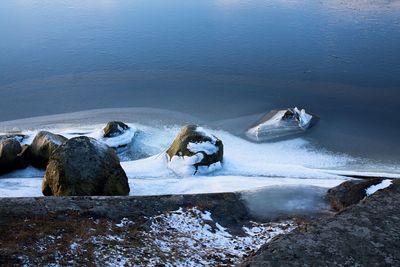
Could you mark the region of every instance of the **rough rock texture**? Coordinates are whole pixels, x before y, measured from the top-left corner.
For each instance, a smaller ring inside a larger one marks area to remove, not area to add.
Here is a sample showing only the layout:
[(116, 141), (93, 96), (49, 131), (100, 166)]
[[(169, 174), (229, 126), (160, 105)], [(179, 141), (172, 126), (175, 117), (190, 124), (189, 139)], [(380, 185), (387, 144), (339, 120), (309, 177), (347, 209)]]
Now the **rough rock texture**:
[(400, 180), (395, 180), (391, 186), (379, 191), (357, 204), (346, 209), (330, 218), (324, 218), (314, 223), (297, 229), (287, 235), (279, 237), (262, 247), (255, 255), (244, 262), (241, 266), (400, 266)]
[(128, 126), (124, 123), (120, 121), (111, 121), (110, 123), (109, 121), (103, 130), (103, 133), (104, 131), (103, 137), (112, 137), (120, 135), (126, 130), (129, 129), (129, 126)]
[(357, 203), (367, 196), (366, 189), (373, 185), (381, 183), (383, 179), (381, 178), (374, 178), (376, 179), (360, 180), (350, 180), (343, 183), (333, 188), (329, 189), (327, 193), (327, 197), (331, 204), (332, 208), (338, 211), (342, 210), (344, 208)]
[(50, 214), (64, 217), (66, 213), (70, 212), (89, 217), (94, 216), (120, 220), (125, 217), (129, 217), (133, 220), (141, 216), (154, 216), (163, 212), (176, 210), (180, 208), (191, 207), (196, 206), (202, 209), (212, 212), (213, 216), (226, 225), (235, 224), (240, 224), (241, 221), (249, 219), (249, 215), (239, 193), (213, 193), (211, 194), (149, 196), (88, 196), (66, 197), (4, 198), (0, 198), (0, 225), (7, 222), (11, 222), (16, 218), (37, 217), (46, 216)]
[(27, 167), (30, 163), (30, 146), (25, 144), (21, 146), (21, 151), (18, 155), (16, 161), (16, 168), (19, 169), (23, 169)]
[(127, 177), (121, 166), (115, 151), (109, 147), (92, 138), (81, 136), (69, 140), (54, 151), (49, 160), (42, 186), (42, 191), (45, 196), (85, 196), (96, 195), (100, 196), (105, 195), (127, 195), (130, 190)]
[[(167, 151), (168, 156), (169, 155), (170, 159), (174, 156), (192, 156), (198, 153), (202, 153), (204, 157), (202, 160), (194, 165), (197, 169), (198, 166), (209, 166), (214, 163), (218, 162), (222, 162), (223, 158), (223, 144), (221, 140), (214, 136), (209, 136), (202, 132), (197, 130), (199, 126), (193, 125), (189, 125), (182, 128), (181, 131), (174, 141), (171, 146)], [(214, 144), (219, 150), (215, 153), (210, 155), (202, 151), (195, 153), (188, 149), (188, 143), (202, 143), (204, 142), (210, 142)]]
[(13, 138), (8, 138), (10, 139), (6, 139), (0, 140), (0, 174), (3, 174), (8, 172), (11, 171), (16, 168), (16, 164), (18, 156), (18, 155), (21, 151), (21, 146), (19, 142), (15, 139)]
[(45, 131), (40, 131), (35, 137), (30, 146), (29, 151), (29, 158), (30, 162), (33, 166), (38, 168), (45, 169), (47, 165), (49, 159), (52, 153), (62, 144), (68, 140), (68, 139), (60, 135), (58, 135)]

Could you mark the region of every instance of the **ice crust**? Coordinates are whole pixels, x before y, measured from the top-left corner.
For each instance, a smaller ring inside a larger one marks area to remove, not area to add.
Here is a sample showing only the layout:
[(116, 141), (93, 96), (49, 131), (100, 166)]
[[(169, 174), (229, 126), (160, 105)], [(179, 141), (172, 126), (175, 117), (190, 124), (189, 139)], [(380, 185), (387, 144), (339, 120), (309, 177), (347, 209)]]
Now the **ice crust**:
[[(165, 152), (181, 129), (181, 126), (153, 127), (137, 124), (128, 124), (132, 130), (113, 138), (113, 144), (117, 146), (124, 144), (137, 132), (130, 144), (134, 150), (149, 156), (136, 160), (123, 161), (121, 164), (128, 176), (132, 195), (148, 195), (215, 192), (228, 192), (244, 190), (251, 190), (267, 186), (278, 185), (304, 185), (326, 187), (332, 187), (347, 179), (339, 175), (345, 173), (344, 171), (335, 171), (351, 163), (353, 159), (344, 155), (336, 155), (328, 152), (316, 150), (306, 141), (300, 138), (272, 143), (253, 143), (229, 133), (205, 128), (198, 128), (205, 134), (214, 138), (218, 136), (224, 143), (224, 162), (209, 166), (199, 167), (195, 177), (193, 166), (188, 166), (188, 163), (198, 162), (202, 154), (187, 158), (173, 160), (169, 162)], [(35, 196), (40, 196), (41, 183), (44, 172), (30, 167), (24, 170), (19, 170), (0, 177), (0, 197)], [(57, 134), (61, 134), (69, 138), (81, 135), (93, 137), (104, 143), (99, 136), (104, 125), (88, 125), (75, 127), (45, 129)], [(34, 131), (24, 132), (30, 136), (23, 142), (30, 143), (38, 131), (43, 129), (39, 129)], [(175, 164), (178, 169), (182, 171), (172, 171), (167, 164)]]

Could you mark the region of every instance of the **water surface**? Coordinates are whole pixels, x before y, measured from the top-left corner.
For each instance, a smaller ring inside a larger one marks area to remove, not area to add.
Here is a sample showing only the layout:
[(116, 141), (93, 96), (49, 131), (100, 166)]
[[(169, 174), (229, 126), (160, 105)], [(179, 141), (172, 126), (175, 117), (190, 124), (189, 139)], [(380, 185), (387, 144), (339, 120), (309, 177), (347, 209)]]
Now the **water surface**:
[[(318, 126), (304, 137), (318, 147), (354, 156), (372, 159), (374, 163), (397, 164), (400, 160), (399, 154), (400, 118), (397, 114), (400, 101), (400, 1), (367, 0), (363, 1), (314, 1), (306, 0), (300, 1), (174, 0), (168, 1), (112, 0), (61, 1), (6, 0), (0, 2), (0, 121), (83, 110), (122, 107), (146, 107), (167, 109), (186, 113), (212, 123), (224, 126), (220, 121), (265, 112), (276, 108), (298, 106), (319, 114), (322, 118)], [(238, 128), (245, 126), (242, 120)]]

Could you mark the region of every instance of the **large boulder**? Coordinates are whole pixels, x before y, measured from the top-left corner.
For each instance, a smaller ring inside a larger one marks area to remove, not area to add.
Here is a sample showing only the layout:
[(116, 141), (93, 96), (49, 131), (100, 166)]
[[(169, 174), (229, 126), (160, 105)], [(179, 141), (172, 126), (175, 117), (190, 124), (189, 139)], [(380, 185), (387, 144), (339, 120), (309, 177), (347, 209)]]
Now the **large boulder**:
[(15, 139), (13, 138), (10, 138), (6, 139), (1, 139), (0, 142), (0, 174), (3, 174), (11, 171), (15, 169), (18, 156), (18, 155), (21, 151), (21, 146), (19, 142)]
[(349, 206), (356, 204), (367, 196), (367, 189), (370, 187), (381, 183), (383, 179), (381, 178), (372, 178), (374, 179), (362, 180), (352, 180), (346, 181), (335, 187), (329, 189), (327, 193), (327, 197), (331, 205), (334, 210), (339, 211)]
[(29, 157), (29, 161), (33, 166), (38, 168), (45, 169), (47, 165), (49, 159), (52, 153), (62, 144), (68, 140), (68, 139), (61, 135), (54, 134), (50, 132), (44, 131), (40, 131), (35, 137), (26, 153), (30, 154), (23, 157)]
[(103, 137), (114, 137), (123, 134), (128, 128), (129, 130), (129, 126), (124, 123), (120, 121), (111, 121), (110, 123), (109, 121), (103, 130)]
[(206, 133), (202, 128), (195, 125), (189, 125), (182, 128), (181, 131), (170, 147), (166, 152), (169, 158), (169, 162), (168, 166), (178, 174), (187, 175), (187, 174), (192, 175), (198, 173), (207, 173), (219, 168), (220, 168), (223, 160), (223, 143), (216, 136)]
[(127, 177), (114, 150), (106, 145), (92, 138), (81, 136), (69, 140), (60, 146), (51, 156), (47, 167), (42, 186), (42, 191), (45, 196), (67, 196), (118, 195), (128, 195), (130, 190)]

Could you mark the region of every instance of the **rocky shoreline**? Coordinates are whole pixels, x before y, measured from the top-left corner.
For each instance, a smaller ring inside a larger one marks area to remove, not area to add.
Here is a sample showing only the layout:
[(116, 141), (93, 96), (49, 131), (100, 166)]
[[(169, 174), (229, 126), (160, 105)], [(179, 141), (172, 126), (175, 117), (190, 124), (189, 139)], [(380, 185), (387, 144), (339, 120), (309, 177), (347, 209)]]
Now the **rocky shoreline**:
[[(308, 191), (303, 188), (287, 186), (284, 193), (277, 187), (261, 188), (247, 192), (238, 190), (231, 193), (183, 194), (148, 196), (127, 196), (131, 190), (126, 173), (121, 164), (119, 151), (133, 143), (137, 130), (119, 121), (112, 121), (107, 124), (95, 138), (77, 133), (71, 138), (45, 131), (38, 132), (30, 144), (21, 144), (21, 135), (6, 135), (0, 138), (0, 172), (8, 172), (25, 168), (29, 165), (45, 170), (42, 186), (43, 197), (0, 198), (0, 262), (1, 266), (40, 265), (69, 265), (73, 264), (109, 266), (160, 265), (176, 265), (191, 266), (196, 265), (293, 266), (336, 266), (398, 265), (400, 256), (396, 249), (400, 236), (396, 233), (399, 224), (397, 201), (400, 191), (398, 180), (381, 178), (351, 179), (329, 190), (310, 187)], [(219, 138), (196, 125), (186, 125), (176, 136), (169, 148), (162, 153), (165, 157), (165, 167), (181, 177), (210, 173), (222, 168), (224, 160), (224, 145)], [(277, 196), (283, 193), (287, 199), (285, 203)]]
[[(400, 238), (400, 218), (398, 214), (400, 210), (400, 180), (393, 180), (391, 185), (344, 208), (338, 212), (316, 217), (288, 217), (274, 220), (257, 221), (249, 211), (240, 193), (228, 193), (129, 197), (125, 196), (104, 197), (85, 196), (69, 197), (5, 198), (0, 198), (0, 233), (3, 238), (0, 241), (0, 264), (6, 266), (59, 264), (67, 265), (76, 260), (80, 264), (88, 264), (92, 261), (99, 265), (116, 266), (128, 266), (144, 264), (155, 267), (160, 264), (203, 265), (280, 266), (397, 266), (400, 262), (399, 244)], [(333, 191), (343, 191), (343, 183)], [(362, 182), (358, 181), (353, 184), (358, 188)], [(200, 249), (202, 243), (210, 245)]]
[(283, 219), (272, 222), (254, 222), (239, 193), (127, 197), (49, 197), (27, 198), (0, 198), (0, 265), (5, 266), (38, 265), (66, 265), (75, 264), (108, 266), (161, 265), (233, 265), (238, 263), (276, 235), (291, 231), (301, 222), (287, 219)]
[(283, 235), (266, 244), (256, 253), (245, 261), (241, 266), (400, 266), (400, 180), (394, 180), (392, 185), (364, 199), (357, 204), (344, 209), (332, 217), (322, 218), (315, 222), (303, 225), (287, 235)]

